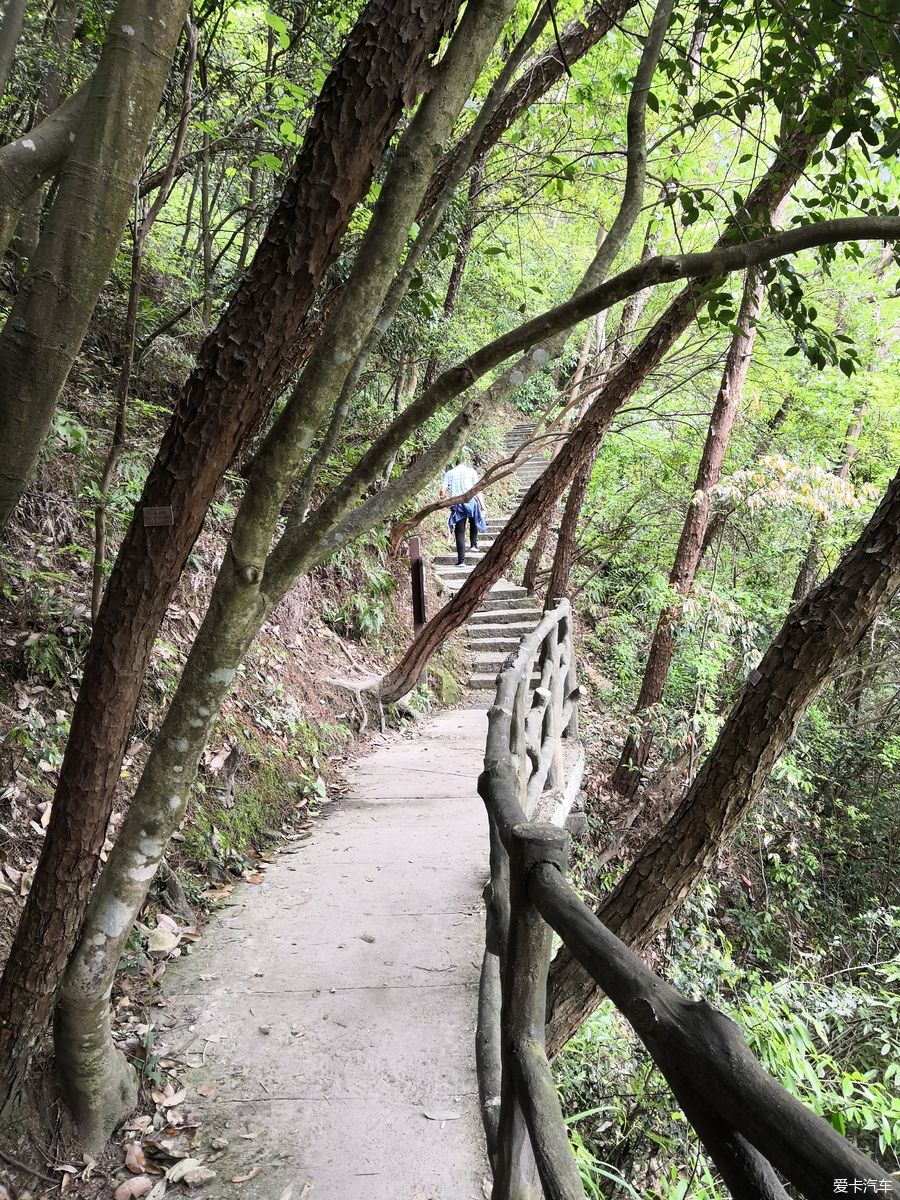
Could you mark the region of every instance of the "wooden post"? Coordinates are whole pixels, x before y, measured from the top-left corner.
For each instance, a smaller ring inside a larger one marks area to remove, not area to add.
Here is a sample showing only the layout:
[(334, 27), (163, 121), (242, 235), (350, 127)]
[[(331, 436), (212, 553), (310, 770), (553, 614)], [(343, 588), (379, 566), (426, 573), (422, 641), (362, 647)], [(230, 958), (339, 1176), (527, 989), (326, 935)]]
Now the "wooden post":
[(565, 635), (565, 655), (567, 662), (567, 671), (565, 676), (563, 693), (564, 699), (572, 697), (572, 714), (568, 723), (562, 733), (563, 737), (577, 739), (579, 734), (577, 703), (578, 687), (573, 624), (571, 610), (564, 619)]
[(510, 891), (510, 923), (506, 959), (503, 968), (501, 1109), (498, 1132), (498, 1168), (494, 1185), (495, 1200), (585, 1200), (579, 1172), (568, 1145), (566, 1128), (544, 1046), (546, 986), (553, 934), (528, 896), (528, 877), (535, 864), (551, 862), (564, 869), (568, 836), (556, 826), (527, 823), (513, 827), (509, 849)]
[(412, 599), (414, 633), (416, 637), (427, 622), (425, 592), (424, 561), (421, 554), (421, 538), (414, 537), (409, 540), (409, 552), (411, 571)]

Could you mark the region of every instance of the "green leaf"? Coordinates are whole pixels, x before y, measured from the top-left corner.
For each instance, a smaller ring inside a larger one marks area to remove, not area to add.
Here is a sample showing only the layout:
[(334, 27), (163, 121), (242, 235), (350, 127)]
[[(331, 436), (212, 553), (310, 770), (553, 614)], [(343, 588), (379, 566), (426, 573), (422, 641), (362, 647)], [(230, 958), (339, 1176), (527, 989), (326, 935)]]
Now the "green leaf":
[(290, 37), (289, 37), (286, 23), (283, 18), (273, 12), (270, 11), (266, 13), (265, 18), (267, 25), (275, 32), (282, 50), (287, 50), (290, 45)]

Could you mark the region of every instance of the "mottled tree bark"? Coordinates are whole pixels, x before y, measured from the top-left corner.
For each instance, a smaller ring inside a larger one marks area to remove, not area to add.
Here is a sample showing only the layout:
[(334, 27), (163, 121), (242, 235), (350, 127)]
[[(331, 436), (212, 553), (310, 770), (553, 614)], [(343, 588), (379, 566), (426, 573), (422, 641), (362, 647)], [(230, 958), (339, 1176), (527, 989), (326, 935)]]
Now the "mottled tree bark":
[[(719, 481), (732, 430), (741, 402), (751, 359), (764, 292), (763, 272), (754, 269), (746, 277), (736, 327), (727, 354), (719, 391), (717, 395), (694, 483), (694, 491), (686, 513), (668, 584), (679, 599), (690, 595), (701, 560), (710, 512), (710, 493)], [(676, 599), (660, 615), (650, 648), (635, 710), (636, 715), (661, 702), (674, 655), (680, 608)], [(616, 791), (630, 799), (636, 794), (653, 741), (652, 727), (645, 722), (640, 732), (627, 738), (611, 782)]]
[[(749, 679), (710, 754), (673, 816), (649, 842), (598, 910), (600, 920), (632, 949), (639, 950), (665, 925), (735, 832), (761, 791), (772, 768), (815, 695), (842, 662), (856, 650), (870, 625), (900, 588), (900, 478), (898, 474), (865, 530), (828, 578), (788, 615), (783, 627)], [(557, 1052), (601, 999), (596, 985), (565, 949), (558, 954), (551, 969), (551, 1008), (548, 1042), (550, 1052)]]
[[(31, 1053), (49, 1018), (63, 970), (80, 931), (141, 684), (155, 636), (216, 489), (240, 442), (270, 403), (269, 389), (332, 261), (356, 204), (367, 192), (375, 168), (406, 104), (412, 101), (425, 63), (456, 14), (456, 0), (417, 0), (416, 4), (372, 0), (361, 14), (325, 84), (294, 167), (255, 258), (218, 325), (201, 347), (196, 367), (184, 387), (107, 586), (89, 649), (44, 847), (0, 987), (0, 1102), (6, 1114), (19, 1089)], [(146, 508), (172, 509), (172, 526), (144, 524)]]

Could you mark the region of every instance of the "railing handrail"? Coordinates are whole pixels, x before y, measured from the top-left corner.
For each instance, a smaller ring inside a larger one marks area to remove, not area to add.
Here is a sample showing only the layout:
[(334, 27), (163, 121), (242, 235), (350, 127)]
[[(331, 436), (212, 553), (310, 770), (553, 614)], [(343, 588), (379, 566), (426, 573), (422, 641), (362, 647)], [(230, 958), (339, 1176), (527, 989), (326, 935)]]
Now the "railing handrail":
[[(553, 930), (610, 998), (648, 1049), (735, 1200), (788, 1200), (776, 1169), (809, 1200), (835, 1194), (835, 1181), (862, 1181), (882, 1195), (900, 1197), (900, 1187), (883, 1169), (790, 1094), (758, 1063), (736, 1023), (704, 1002), (691, 1001), (653, 971), (585, 906), (565, 879), (568, 837), (559, 825), (529, 820), (521, 800), (529, 764), (524, 735), (529, 713), (526, 698), (533, 666), (540, 657), (566, 678), (548, 678), (548, 694), (531, 702), (538, 715), (554, 706), (558, 719), (566, 699), (573, 709), (577, 703), (570, 609), (564, 600), (546, 614), (502, 669), (489, 719), (487, 751), (478, 787), (487, 809), (491, 841), (491, 879), (485, 890), (487, 933), (480, 987), (477, 1049), (480, 1096), (497, 1200), (585, 1200), (545, 1049), (546, 984)], [(573, 730), (544, 720), (541, 753), (557, 754), (559, 741)]]

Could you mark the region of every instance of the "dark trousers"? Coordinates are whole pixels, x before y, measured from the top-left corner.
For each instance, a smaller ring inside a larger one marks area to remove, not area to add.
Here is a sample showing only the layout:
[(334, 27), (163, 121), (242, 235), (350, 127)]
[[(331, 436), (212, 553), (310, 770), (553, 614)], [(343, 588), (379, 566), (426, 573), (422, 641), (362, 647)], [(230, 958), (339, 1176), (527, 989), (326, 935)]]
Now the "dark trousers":
[(478, 531), (476, 521), (469, 517), (468, 520), (458, 520), (454, 526), (454, 532), (455, 536), (458, 560), (461, 562), (465, 558), (466, 548), (465, 533), (466, 525), (469, 524), (470, 537), (469, 539), (471, 547), (477, 547), (477, 543)]

